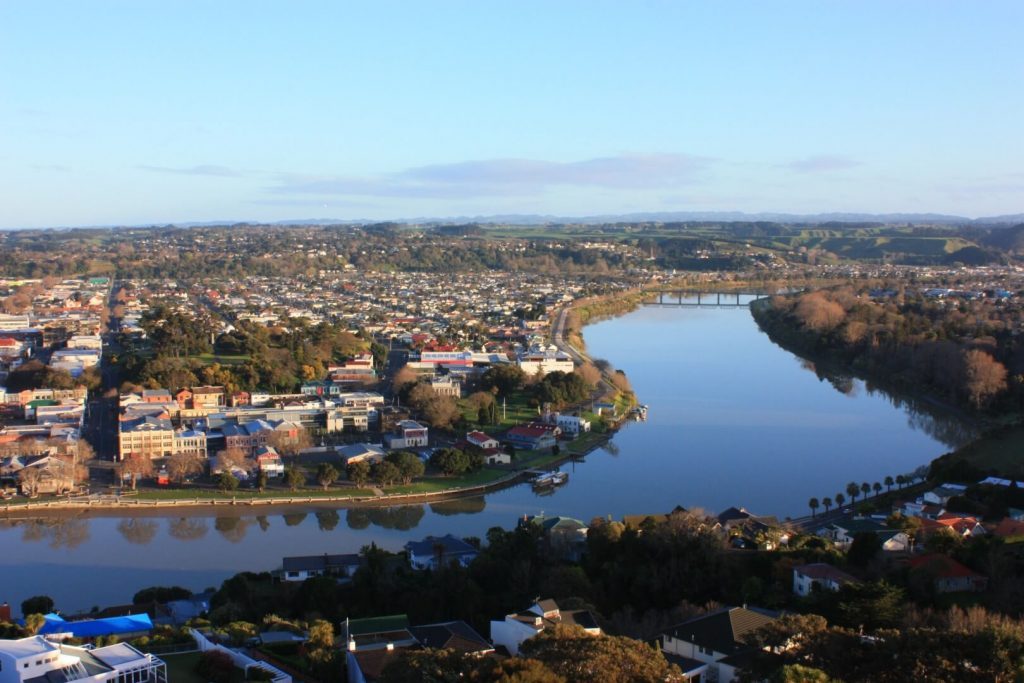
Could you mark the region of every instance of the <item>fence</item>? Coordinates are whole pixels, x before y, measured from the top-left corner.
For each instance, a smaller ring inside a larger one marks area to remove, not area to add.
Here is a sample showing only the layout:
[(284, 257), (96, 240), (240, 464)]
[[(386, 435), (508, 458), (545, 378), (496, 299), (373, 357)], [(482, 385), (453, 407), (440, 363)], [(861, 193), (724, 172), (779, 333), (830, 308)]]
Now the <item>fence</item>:
[(212, 642), (196, 629), (190, 629), (191, 634), (197, 643), (199, 651), (203, 652), (212, 651), (218, 651), (227, 654), (237, 667), (248, 673), (249, 669), (255, 667), (267, 671), (273, 675), (272, 683), (292, 683), (292, 677), (269, 663), (258, 661), (242, 653)]

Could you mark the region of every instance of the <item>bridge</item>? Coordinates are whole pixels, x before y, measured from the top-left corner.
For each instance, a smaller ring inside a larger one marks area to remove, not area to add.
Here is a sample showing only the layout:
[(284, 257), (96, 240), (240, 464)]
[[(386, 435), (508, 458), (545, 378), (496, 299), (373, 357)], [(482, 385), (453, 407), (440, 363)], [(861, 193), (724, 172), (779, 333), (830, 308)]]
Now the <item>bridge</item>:
[(748, 307), (750, 303), (765, 296), (765, 294), (745, 292), (659, 292), (655, 294), (654, 305), (690, 308), (741, 308)]

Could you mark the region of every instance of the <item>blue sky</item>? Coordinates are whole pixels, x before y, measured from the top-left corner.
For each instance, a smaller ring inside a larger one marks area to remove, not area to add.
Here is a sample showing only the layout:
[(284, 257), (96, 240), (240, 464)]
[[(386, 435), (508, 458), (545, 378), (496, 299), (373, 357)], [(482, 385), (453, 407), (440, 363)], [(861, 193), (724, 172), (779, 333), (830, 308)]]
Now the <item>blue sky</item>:
[(194, 2), (0, 0), (0, 228), (325, 217), (345, 219), (528, 213), (587, 215), (641, 211), (942, 212), (974, 217), (1024, 211), (1024, 56), (1018, 35), (1024, 23), (1024, 2), (869, 1), (705, 2), (584, 1), (448, 2)]

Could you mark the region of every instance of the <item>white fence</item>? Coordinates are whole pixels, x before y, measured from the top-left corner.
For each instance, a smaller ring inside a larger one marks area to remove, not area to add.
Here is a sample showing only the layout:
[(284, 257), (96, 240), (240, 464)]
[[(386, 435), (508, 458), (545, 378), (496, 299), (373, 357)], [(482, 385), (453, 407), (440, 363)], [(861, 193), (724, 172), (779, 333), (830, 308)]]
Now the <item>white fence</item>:
[(242, 653), (212, 642), (201, 633), (194, 629), (189, 629), (191, 634), (195, 639), (201, 652), (214, 650), (222, 652), (228, 655), (237, 667), (248, 673), (249, 669), (254, 667), (263, 669), (273, 674), (272, 683), (292, 683), (292, 677), (268, 663), (255, 660)]

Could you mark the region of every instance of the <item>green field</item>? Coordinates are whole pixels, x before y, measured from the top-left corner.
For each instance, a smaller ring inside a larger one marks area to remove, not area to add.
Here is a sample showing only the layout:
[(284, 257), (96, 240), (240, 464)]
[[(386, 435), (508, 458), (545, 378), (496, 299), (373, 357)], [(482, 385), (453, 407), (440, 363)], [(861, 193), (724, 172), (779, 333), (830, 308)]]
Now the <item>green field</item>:
[(1024, 479), (1024, 426), (1015, 426), (996, 430), (961, 448), (952, 455), (953, 459), (965, 461), (984, 472), (1007, 478)]

